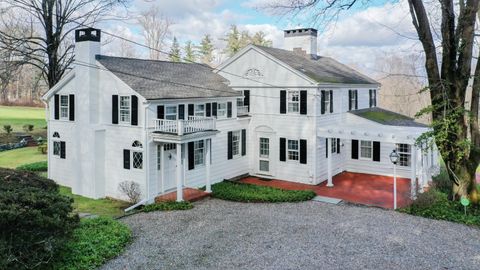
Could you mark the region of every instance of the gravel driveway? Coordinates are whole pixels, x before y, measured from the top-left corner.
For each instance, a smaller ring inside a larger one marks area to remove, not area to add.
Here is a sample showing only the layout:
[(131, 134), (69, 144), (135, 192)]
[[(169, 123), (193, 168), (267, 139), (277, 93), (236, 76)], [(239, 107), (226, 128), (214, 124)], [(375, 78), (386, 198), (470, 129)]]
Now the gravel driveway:
[(450, 222), (436, 221), (380, 209), (347, 205), (333, 205), (311, 201), (302, 203), (260, 204), (236, 203), (213, 199), (207, 199), (196, 203), (194, 209), (186, 211), (144, 213), (128, 217), (122, 220), (133, 228), (134, 236), (133, 242), (122, 255), (106, 264), (102, 269), (365, 269), (480, 269), (480, 230)]

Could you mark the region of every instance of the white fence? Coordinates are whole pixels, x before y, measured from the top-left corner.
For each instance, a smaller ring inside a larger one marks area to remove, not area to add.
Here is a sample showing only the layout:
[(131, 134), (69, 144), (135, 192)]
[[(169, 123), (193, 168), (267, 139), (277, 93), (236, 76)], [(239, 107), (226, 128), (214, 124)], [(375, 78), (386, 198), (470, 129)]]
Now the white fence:
[(248, 106), (237, 106), (237, 115), (240, 116), (248, 115), (249, 113)]
[(154, 127), (155, 131), (167, 133), (171, 133), (179, 135), (182, 135), (197, 132), (211, 130), (216, 130), (216, 122), (215, 118), (205, 117), (201, 117), (189, 116), (187, 120), (169, 120), (159, 119), (155, 120), (155, 124)]

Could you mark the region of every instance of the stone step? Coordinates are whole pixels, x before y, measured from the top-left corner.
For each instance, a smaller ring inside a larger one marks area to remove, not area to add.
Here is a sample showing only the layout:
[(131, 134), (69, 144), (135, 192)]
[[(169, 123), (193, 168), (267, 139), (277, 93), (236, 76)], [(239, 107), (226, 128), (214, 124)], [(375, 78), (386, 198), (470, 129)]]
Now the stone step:
[(328, 197), (322, 196), (317, 196), (312, 199), (312, 200), (320, 202), (323, 202), (333, 204), (339, 204), (342, 200), (340, 199)]

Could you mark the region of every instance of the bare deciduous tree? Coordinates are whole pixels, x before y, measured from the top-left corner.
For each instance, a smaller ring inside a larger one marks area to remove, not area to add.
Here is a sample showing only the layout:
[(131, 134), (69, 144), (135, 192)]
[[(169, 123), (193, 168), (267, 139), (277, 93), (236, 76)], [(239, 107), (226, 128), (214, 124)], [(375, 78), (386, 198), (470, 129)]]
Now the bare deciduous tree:
[(143, 29), (143, 35), (145, 39), (146, 45), (150, 48), (149, 53), (149, 58), (154, 60), (158, 60), (162, 59), (162, 54), (160, 51), (165, 44), (165, 41), (169, 34), (169, 30), (172, 23), (170, 19), (160, 12), (159, 8), (157, 6), (153, 6), (147, 10), (141, 13), (138, 19), (138, 22)]
[(130, 0), (0, 0), (0, 4), (6, 7), (2, 15), (7, 14), (15, 14), (15, 20), (26, 26), (30, 26), (32, 30), (18, 35), (18, 33), (13, 34), (11, 29), (7, 23), (5, 16), (2, 16), (2, 22), (5, 27), (0, 29), (0, 46), (4, 49), (12, 51), (23, 61), (40, 69), (49, 87), (53, 87), (58, 82), (69, 67), (73, 60), (73, 44), (71, 38), (71, 33), (76, 27), (94, 24), (112, 12), (117, 5), (122, 5)]
[[(428, 85), (427, 90), (433, 104), (423, 109), (420, 113), (432, 113), (432, 132), (427, 132), (421, 139), (434, 138), (442, 157), (445, 162), (450, 179), (454, 182), (452, 189), (453, 199), (466, 195), (478, 203), (478, 192), (476, 188), (475, 174), (480, 160), (480, 133), (479, 120), (480, 82), (480, 60), (474, 66), (474, 49), (476, 18), (479, 8), (479, 0), (438, 0), (440, 7), (435, 7), (440, 15), (440, 26), (429, 17), (429, 11), (422, 0), (408, 0), (409, 10), (413, 24), (423, 49), (425, 60), (425, 69)], [(315, 18), (324, 18), (331, 14), (335, 16), (343, 10), (347, 10), (361, 2), (357, 0), (334, 0), (330, 1), (312, 0), (285, 0), (272, 4), (268, 8), (285, 10), (292, 12), (309, 11)], [(466, 98), (470, 82), (472, 86), (471, 102)], [(362, 1), (364, 5), (370, 1)]]
[(118, 188), (121, 193), (128, 197), (130, 203), (134, 204), (140, 201), (141, 195), (140, 185), (136, 182), (132, 181), (124, 181), (120, 183), (119, 184)]

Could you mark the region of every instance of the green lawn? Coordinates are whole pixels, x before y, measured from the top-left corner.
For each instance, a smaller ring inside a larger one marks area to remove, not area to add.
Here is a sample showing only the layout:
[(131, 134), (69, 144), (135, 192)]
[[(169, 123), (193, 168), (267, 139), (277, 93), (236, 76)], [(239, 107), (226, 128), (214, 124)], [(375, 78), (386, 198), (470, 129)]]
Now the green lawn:
[(97, 215), (101, 216), (112, 217), (117, 217), (125, 214), (123, 210), (131, 205), (127, 202), (117, 200), (107, 199), (92, 199), (77, 195), (72, 194), (71, 188), (62, 186), (60, 188), (60, 193), (67, 196), (72, 197), (74, 200), (73, 208), (74, 207), (76, 213), (88, 213)]
[(12, 106), (0, 106), (0, 133), (4, 133), (3, 126), (6, 125), (11, 125), (13, 129), (13, 132), (23, 132), (23, 125), (30, 124), (34, 125), (34, 132), (45, 128), (47, 124), (45, 118), (45, 109), (43, 108), (30, 107)]
[(47, 161), (47, 155), (39, 152), (37, 147), (27, 147), (11, 150), (0, 152), (0, 167), (9, 168), (13, 169), (21, 165), (42, 161)]

